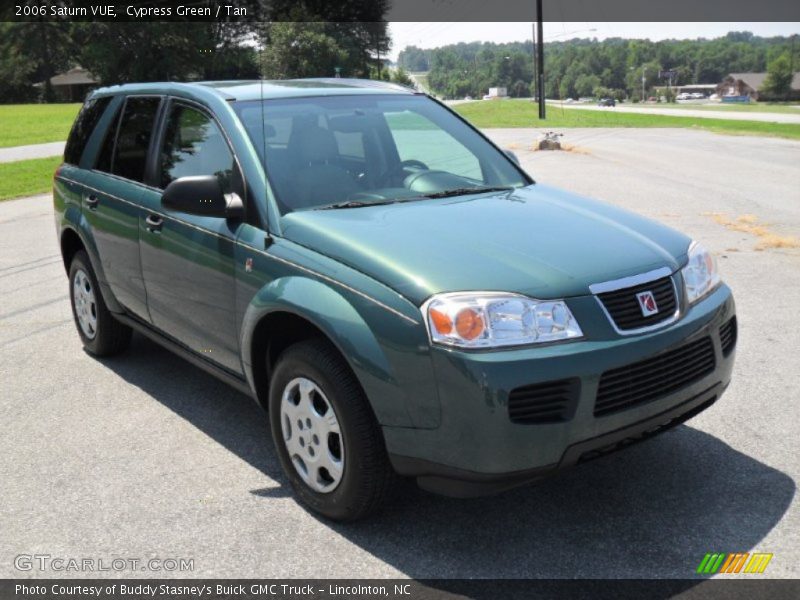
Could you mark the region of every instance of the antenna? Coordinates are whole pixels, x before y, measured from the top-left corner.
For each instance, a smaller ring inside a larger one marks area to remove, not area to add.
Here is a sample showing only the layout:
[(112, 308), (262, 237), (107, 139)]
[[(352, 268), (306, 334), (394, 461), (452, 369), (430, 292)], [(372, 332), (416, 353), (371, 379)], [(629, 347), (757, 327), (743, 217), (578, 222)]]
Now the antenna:
[(265, 248), (271, 244), (272, 240), (269, 229), (269, 217), (270, 207), (266, 193), (269, 185), (267, 178), (266, 157), (266, 152), (267, 148), (266, 139), (265, 113), (264, 106), (264, 89), (263, 70), (259, 76), (260, 90), (260, 103), (261, 117), (262, 139), (262, 168), (264, 173), (265, 193), (265, 217), (267, 230), (265, 240)]

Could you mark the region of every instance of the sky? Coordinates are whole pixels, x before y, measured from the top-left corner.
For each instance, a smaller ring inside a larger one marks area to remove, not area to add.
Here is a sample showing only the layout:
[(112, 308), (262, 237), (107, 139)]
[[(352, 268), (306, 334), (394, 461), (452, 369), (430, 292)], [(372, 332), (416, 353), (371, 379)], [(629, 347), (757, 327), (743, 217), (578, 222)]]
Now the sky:
[[(570, 39), (575, 37), (604, 39), (610, 37), (637, 38), (648, 38), (654, 41), (673, 38), (680, 39), (712, 38), (723, 36), (730, 31), (750, 31), (757, 35), (765, 37), (780, 35), (800, 34), (800, 23), (766, 23), (680, 22), (676, 23), (662, 22), (653, 23), (609, 22), (596, 23), (584, 22), (546, 22), (544, 26), (544, 41), (554, 41)], [(505, 42), (528, 40), (532, 38), (532, 23), (514, 22), (480, 23), (462, 22), (391, 22), (390, 27), (393, 43), (390, 59), (396, 60), (399, 52), (407, 46), (414, 45), (423, 48), (431, 48), (454, 43), (478, 41)]]

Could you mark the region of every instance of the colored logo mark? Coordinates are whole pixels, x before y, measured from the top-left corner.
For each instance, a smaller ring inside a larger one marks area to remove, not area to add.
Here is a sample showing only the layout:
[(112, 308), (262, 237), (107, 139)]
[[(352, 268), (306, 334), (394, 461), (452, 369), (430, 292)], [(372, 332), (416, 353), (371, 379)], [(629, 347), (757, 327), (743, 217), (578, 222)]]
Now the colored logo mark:
[(764, 572), (773, 556), (773, 553), (707, 553), (695, 571), (700, 574), (733, 573), (759, 574)]

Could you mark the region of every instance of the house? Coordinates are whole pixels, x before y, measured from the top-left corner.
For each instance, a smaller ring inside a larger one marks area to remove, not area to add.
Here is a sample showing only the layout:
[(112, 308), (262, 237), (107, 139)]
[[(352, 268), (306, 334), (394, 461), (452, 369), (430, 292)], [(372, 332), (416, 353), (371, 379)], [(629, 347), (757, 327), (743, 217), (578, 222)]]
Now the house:
[[(731, 73), (717, 86), (717, 93), (722, 97), (746, 97), (755, 100), (759, 100), (759, 93), (764, 99), (762, 88), (767, 76), (766, 72), (759, 73)], [(795, 72), (792, 83), (792, 87), (789, 98), (792, 99), (800, 99), (800, 72)]]
[(82, 102), (90, 91), (100, 84), (86, 69), (77, 66), (67, 71), (56, 75), (50, 78), (50, 83), (59, 101), (72, 102)]

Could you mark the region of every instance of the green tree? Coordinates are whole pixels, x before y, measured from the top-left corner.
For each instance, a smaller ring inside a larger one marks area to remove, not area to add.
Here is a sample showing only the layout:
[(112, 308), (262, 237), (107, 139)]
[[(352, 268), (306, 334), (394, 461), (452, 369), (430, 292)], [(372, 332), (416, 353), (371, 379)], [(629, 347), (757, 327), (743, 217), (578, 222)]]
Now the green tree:
[(145, 22), (98, 22), (74, 24), (73, 39), (77, 48), (75, 55), (76, 62), (90, 71), (105, 85), (135, 82), (203, 79), (205, 66), (216, 49), (211, 41), (206, 38), (207, 33), (202, 24), (182, 22), (161, 23)]
[[(337, 69), (341, 70), (349, 63), (346, 51), (328, 31), (325, 23), (311, 22), (279, 22), (268, 25), (268, 43), (261, 55), (262, 73), (266, 78), (277, 79), (311, 77), (335, 77)], [(344, 75), (350, 75), (345, 71)]]
[(409, 87), (414, 87), (414, 83), (403, 68), (404, 67), (399, 67), (391, 73), (391, 81), (395, 83)]
[(788, 98), (791, 91), (791, 86), (794, 74), (792, 71), (790, 58), (788, 54), (783, 54), (770, 63), (768, 67), (768, 72), (762, 87), (762, 91), (774, 98)]
[(3, 90), (0, 95), (12, 98), (18, 93), (23, 100), (37, 95), (33, 84), (42, 83), (42, 99), (47, 102), (55, 101), (55, 96), (49, 80), (54, 76), (69, 67), (73, 46), (70, 36), (70, 23), (40, 19), (33, 22), (2, 22), (0, 32), (0, 63), (9, 79), (2, 78), (2, 88), (10, 84), (10, 88)]
[(582, 74), (575, 80), (575, 92), (580, 97), (591, 96), (594, 92), (595, 89), (601, 85), (601, 79), (598, 75)]
[[(388, 25), (384, 18), (389, 6), (388, 0), (371, 0), (368, 4), (358, 0), (339, 0), (335, 3), (319, 0), (271, 0), (270, 5), (270, 21), (261, 31), (261, 40), (264, 50), (265, 75), (271, 76), (275, 73), (281, 73), (286, 77), (300, 77), (314, 72), (318, 76), (334, 76), (333, 67), (339, 67), (342, 77), (370, 77), (371, 67), (377, 67), (389, 52), (391, 41), (388, 32)], [(289, 55), (295, 41), (296, 45), (304, 54), (303, 61), (293, 61)], [(291, 66), (282, 67), (276, 57), (285, 57), (290, 60)], [(319, 49), (319, 61), (314, 60), (314, 47)]]
[(415, 46), (408, 46), (398, 54), (398, 64), (411, 72), (424, 72), (429, 70), (430, 50), (424, 50)]

